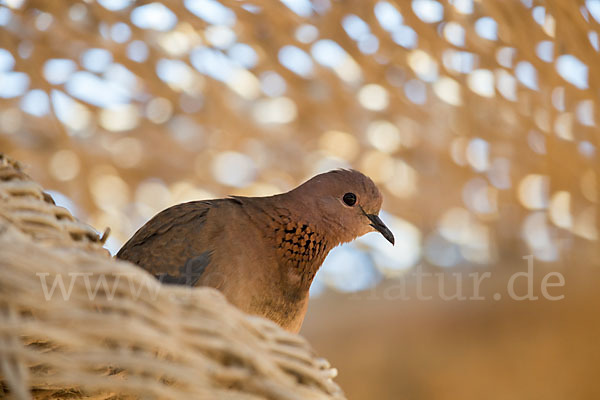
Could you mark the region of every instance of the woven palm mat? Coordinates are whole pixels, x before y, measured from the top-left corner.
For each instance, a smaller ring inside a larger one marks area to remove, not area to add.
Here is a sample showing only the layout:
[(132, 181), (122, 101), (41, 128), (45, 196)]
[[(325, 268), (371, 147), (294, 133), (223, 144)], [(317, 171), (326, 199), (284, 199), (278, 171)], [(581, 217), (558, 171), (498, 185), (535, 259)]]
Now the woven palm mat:
[(134, 265), (110, 258), (101, 246), (101, 239), (92, 229), (77, 221), (65, 210), (55, 206), (42, 189), (24, 174), (18, 164), (0, 157), (0, 304), (0, 394), (18, 399), (83, 398), (106, 399), (128, 398), (321, 399), (344, 398), (340, 389), (332, 380), (336, 373), (325, 360), (317, 358), (305, 339), (283, 330), (270, 321), (246, 315), (228, 304), (222, 295), (215, 290), (164, 286)]
[[(597, 235), (600, 213), (596, 212), (598, 164), (599, 13), (596, 1), (575, 0), (403, 1), (357, 0), (335, 1), (157, 1), (12, 0), (0, 2), (0, 71), (8, 83), (0, 99), (0, 149), (30, 164), (37, 180), (72, 199), (97, 227), (111, 226), (115, 248), (131, 236), (134, 228), (169, 204), (228, 195), (266, 195), (288, 190), (316, 173), (341, 166), (357, 168), (372, 178), (383, 191), (386, 211), (415, 225), (425, 243), (442, 243), (469, 263), (488, 264), (520, 257), (522, 238), (539, 260), (555, 259), (566, 252), (581, 253)], [(437, 228), (459, 215), (461, 235), (438, 235)], [(436, 263), (435, 252), (422, 249), (426, 260)], [(102, 96), (92, 88), (103, 87)]]

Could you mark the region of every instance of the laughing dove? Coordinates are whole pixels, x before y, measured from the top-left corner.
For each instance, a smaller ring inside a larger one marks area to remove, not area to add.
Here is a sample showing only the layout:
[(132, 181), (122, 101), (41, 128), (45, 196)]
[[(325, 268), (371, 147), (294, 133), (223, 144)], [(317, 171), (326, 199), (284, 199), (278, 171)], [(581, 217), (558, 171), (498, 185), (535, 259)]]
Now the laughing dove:
[(185, 284), (191, 286), (209, 286), (219, 289), (230, 302), (245, 312), (271, 319), (289, 331), (299, 332), (307, 309), (309, 288), (317, 271), (332, 248), (372, 231), (378, 231), (393, 245), (394, 236), (377, 215), (382, 205), (382, 196), (372, 180), (355, 170), (336, 170), (318, 175), (289, 192), (267, 197), (244, 197), (234, 196), (223, 199), (188, 202), (171, 207), (159, 213), (137, 231), (134, 235), (118, 252), (117, 257), (135, 263), (153, 274), (164, 283)]

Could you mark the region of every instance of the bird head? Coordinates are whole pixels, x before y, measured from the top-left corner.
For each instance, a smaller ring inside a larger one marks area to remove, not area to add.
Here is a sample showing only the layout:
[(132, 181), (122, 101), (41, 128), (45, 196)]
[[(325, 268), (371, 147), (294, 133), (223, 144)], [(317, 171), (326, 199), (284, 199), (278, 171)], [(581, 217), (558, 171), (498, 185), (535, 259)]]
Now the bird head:
[(316, 223), (325, 224), (340, 243), (348, 242), (369, 232), (376, 231), (383, 235), (390, 243), (394, 244), (394, 235), (378, 216), (383, 200), (380, 192), (372, 180), (360, 172), (353, 170), (338, 169), (315, 176), (294, 190), (300, 195), (309, 215), (316, 219)]

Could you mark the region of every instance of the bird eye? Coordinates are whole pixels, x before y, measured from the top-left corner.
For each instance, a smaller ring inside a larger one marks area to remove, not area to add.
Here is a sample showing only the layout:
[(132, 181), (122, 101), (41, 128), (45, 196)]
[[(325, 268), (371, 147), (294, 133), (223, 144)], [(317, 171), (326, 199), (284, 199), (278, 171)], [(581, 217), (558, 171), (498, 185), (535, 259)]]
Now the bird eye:
[(353, 193), (347, 193), (343, 196), (343, 200), (345, 204), (349, 206), (353, 206), (356, 202), (356, 195)]

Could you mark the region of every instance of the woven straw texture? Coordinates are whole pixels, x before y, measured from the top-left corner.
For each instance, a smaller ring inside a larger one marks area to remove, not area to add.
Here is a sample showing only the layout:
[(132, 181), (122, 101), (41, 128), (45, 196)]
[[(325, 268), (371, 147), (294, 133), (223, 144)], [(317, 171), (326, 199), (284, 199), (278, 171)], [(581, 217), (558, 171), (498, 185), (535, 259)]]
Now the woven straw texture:
[[(79, 398), (110, 399), (140, 398), (215, 399), (344, 399), (340, 389), (332, 380), (336, 373), (325, 360), (317, 358), (305, 339), (284, 331), (270, 321), (246, 315), (228, 304), (219, 292), (212, 290), (162, 286), (152, 277), (133, 265), (111, 259), (101, 245), (101, 239), (92, 229), (74, 219), (68, 212), (54, 205), (39, 185), (29, 179), (17, 164), (2, 157), (0, 163), (0, 298), (0, 394), (18, 399), (52, 399)], [(58, 286), (52, 292), (52, 284), (56, 278), (63, 279), (65, 292)]]
[(472, 264), (496, 265), (528, 253), (543, 261), (556, 261), (567, 254), (590, 251), (597, 238), (598, 113), (599, 23), (598, 1), (570, 0), (455, 0), (243, 1), (11, 0), (0, 6), (0, 40), (7, 79), (29, 83), (0, 89), (0, 145), (4, 152), (27, 163), (43, 185), (67, 195), (94, 227), (113, 229), (108, 245), (115, 251), (151, 216), (172, 204), (188, 200), (238, 195), (264, 195), (288, 190), (315, 173), (337, 167), (353, 167), (372, 177), (384, 192), (386, 212), (404, 220), (395, 231), (399, 243), (412, 243), (394, 253), (392, 260), (375, 259), (369, 269), (371, 275), (414, 266), (421, 261), (440, 266)]

